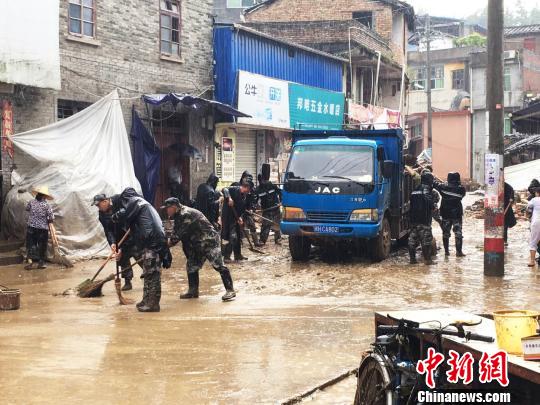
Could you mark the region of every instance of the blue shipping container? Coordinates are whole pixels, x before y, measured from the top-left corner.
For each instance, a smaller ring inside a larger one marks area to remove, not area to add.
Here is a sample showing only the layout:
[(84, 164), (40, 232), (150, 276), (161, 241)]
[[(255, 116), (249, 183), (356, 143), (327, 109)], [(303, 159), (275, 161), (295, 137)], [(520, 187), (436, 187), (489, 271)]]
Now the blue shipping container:
[(231, 26), (215, 26), (214, 31), (214, 72), (215, 100), (236, 106), (238, 73), (241, 70), (269, 77), (338, 92), (342, 92), (343, 84), (343, 61), (301, 48), (271, 39), (242, 28)]

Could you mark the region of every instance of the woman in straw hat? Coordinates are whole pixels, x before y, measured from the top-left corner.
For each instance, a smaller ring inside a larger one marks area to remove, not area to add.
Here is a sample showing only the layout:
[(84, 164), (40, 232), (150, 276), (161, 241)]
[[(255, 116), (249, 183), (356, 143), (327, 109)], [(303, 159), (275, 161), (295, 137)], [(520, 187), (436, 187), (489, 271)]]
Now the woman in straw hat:
[(53, 223), (54, 215), (50, 206), (47, 201), (52, 199), (47, 186), (41, 186), (33, 189), (32, 193), (36, 198), (28, 202), (26, 209), (29, 212), (26, 243), (27, 247), (27, 257), (33, 261), (24, 267), (27, 270), (31, 270), (37, 261), (37, 268), (42, 269), (46, 268), (45, 264), (48, 236), (49, 223)]

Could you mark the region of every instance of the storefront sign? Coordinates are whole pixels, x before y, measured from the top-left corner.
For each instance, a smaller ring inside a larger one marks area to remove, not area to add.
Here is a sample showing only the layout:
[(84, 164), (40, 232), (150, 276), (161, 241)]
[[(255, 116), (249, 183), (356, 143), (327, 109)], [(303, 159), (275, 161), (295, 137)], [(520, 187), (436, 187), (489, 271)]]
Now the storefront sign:
[(14, 150), (12, 141), (10, 137), (14, 134), (13, 125), (13, 113), (12, 106), (11, 102), (7, 101), (3, 101), (1, 106), (2, 108), (2, 125), (1, 129), (2, 141), (2, 148), (5, 153), (6, 151), (12, 160), (14, 155)]
[(291, 128), (296, 129), (341, 129), (343, 123), (345, 98), (343, 93), (339, 93), (313, 87), (306, 86), (293, 83), (289, 83), (290, 113), (290, 120)]
[(264, 76), (253, 74), (248, 72), (240, 71), (239, 76), (238, 99), (238, 108), (239, 110), (252, 116), (252, 118), (239, 118), (237, 122), (242, 123), (263, 126), (282, 128), (290, 128), (289, 109), (289, 93), (288, 82), (269, 78)]

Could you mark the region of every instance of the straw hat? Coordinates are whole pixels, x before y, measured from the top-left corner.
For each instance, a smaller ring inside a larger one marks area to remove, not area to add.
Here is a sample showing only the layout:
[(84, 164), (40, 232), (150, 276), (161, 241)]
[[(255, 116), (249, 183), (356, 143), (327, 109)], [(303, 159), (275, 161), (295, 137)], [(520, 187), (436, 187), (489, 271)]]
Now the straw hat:
[(52, 195), (49, 192), (48, 186), (38, 186), (34, 188), (33, 187), (32, 194), (34, 197), (38, 194), (42, 194), (44, 195), (46, 199), (51, 200), (53, 199)]

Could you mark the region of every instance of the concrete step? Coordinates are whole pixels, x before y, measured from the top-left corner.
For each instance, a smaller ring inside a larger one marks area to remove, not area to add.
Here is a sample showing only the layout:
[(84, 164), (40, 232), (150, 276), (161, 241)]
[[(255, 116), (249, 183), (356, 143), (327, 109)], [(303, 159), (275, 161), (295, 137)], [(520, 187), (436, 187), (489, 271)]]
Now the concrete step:
[(16, 252), (2, 252), (4, 253), (0, 253), (0, 266), (6, 266), (23, 263), (23, 256), (19, 254)]
[(12, 252), (16, 252), (19, 248), (23, 246), (23, 242), (15, 240), (0, 240), (0, 253)]

